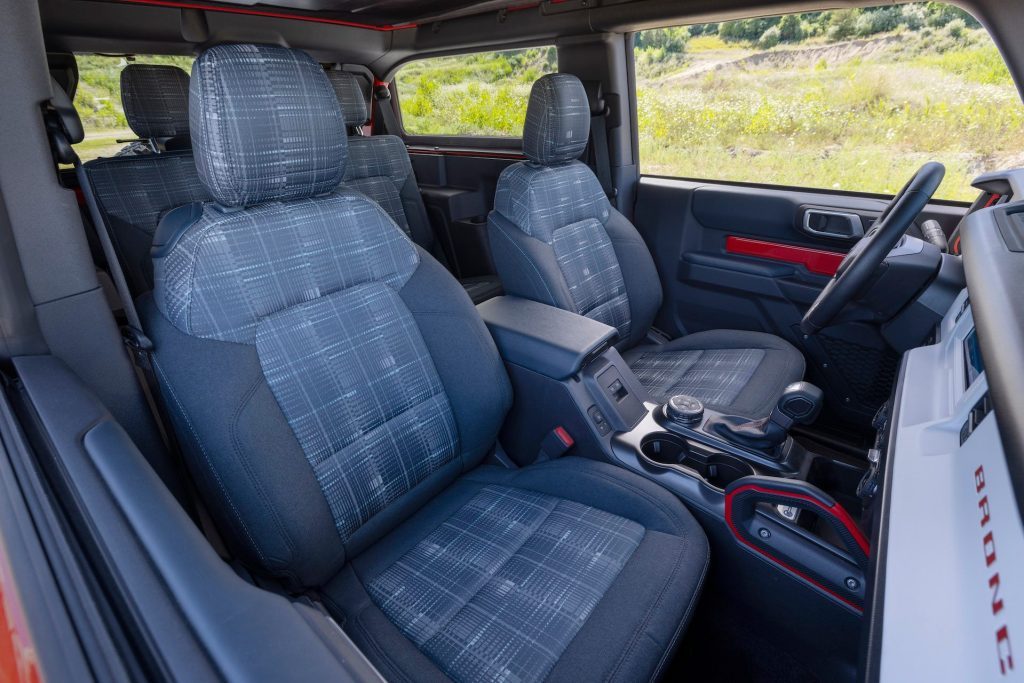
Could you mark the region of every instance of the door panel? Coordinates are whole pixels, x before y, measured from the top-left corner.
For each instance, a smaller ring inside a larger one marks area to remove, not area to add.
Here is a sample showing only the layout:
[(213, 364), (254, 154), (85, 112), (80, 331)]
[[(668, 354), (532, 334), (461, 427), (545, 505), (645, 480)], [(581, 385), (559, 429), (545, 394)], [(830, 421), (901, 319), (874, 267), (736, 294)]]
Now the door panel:
[[(805, 337), (799, 330), (800, 320), (856, 239), (857, 220), (865, 232), (888, 204), (878, 198), (789, 189), (756, 187), (645, 177), (639, 183), (635, 223), (652, 251), (661, 276), (665, 301), (656, 324), (672, 336), (708, 329), (743, 329), (772, 333), (790, 341), (803, 352), (808, 363), (807, 378), (824, 388), (831, 417), (864, 426), (889, 393), (899, 359), (872, 324), (850, 323), (833, 326), (814, 337)], [(937, 219), (949, 231), (959, 220), (967, 207), (936, 205), (929, 208), (920, 220)], [(807, 211), (827, 213), (831, 218), (814, 215), (808, 230)]]

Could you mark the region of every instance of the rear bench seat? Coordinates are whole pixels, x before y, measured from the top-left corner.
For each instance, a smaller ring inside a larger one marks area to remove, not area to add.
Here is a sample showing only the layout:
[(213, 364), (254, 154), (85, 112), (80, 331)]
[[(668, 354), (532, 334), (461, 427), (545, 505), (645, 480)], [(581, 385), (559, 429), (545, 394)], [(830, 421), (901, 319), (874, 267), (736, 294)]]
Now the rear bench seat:
[[(116, 157), (92, 160), (85, 165), (98, 205), (106, 221), (132, 293), (137, 296), (153, 289), (151, 250), (155, 230), (162, 215), (178, 206), (209, 201), (210, 195), (200, 181), (189, 144), (188, 111), (188, 74), (174, 66), (132, 64), (124, 68), (121, 79), (123, 104), (129, 124), (137, 135), (148, 140), (143, 151), (126, 149)], [(349, 139), (350, 160), (343, 183), (370, 197), (381, 206), (414, 242), (443, 262), (443, 255), (436, 242), (404, 143), (400, 138), (388, 135), (368, 137), (352, 134)], [(333, 71), (327, 73), (343, 110), (350, 133), (368, 121), (366, 102), (355, 76), (347, 72)], [(497, 276), (464, 279), (461, 283), (475, 304), (502, 293)]]
[[(90, 161), (84, 165), (100, 209), (104, 216), (131, 290), (136, 295), (150, 291), (153, 284), (150, 250), (156, 226), (163, 213), (182, 205), (210, 200), (209, 194), (200, 181), (190, 148), (177, 151), (122, 155)], [(158, 150), (171, 140), (184, 145), (188, 140), (188, 76), (178, 67), (150, 65), (129, 65), (122, 73), (122, 94), (126, 115), (134, 131), (142, 137), (153, 137), (159, 141)]]
[[(365, 97), (356, 77), (349, 72), (334, 70), (326, 72), (341, 106), (349, 135), (348, 139), (349, 159), (343, 184), (364, 194), (381, 206), (412, 240), (441, 262), (445, 262), (443, 253), (438, 247), (416, 180), (406, 146), (401, 138), (391, 135), (362, 136), (361, 129), (369, 120)], [(503, 293), (500, 281), (496, 275), (466, 279), (459, 280), (475, 304)]]

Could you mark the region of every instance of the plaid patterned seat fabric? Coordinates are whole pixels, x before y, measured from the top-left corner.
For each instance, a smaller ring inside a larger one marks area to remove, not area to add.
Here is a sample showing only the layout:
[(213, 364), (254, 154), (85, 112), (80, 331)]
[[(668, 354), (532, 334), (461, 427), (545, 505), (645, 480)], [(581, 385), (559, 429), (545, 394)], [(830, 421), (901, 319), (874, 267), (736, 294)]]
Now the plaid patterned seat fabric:
[[(549, 676), (644, 542), (695, 558), (695, 568), (669, 587), (684, 597), (660, 627), (676, 633), (706, 565), (706, 540), (678, 501), (665, 492), (654, 512), (685, 540), (660, 530), (654, 537), (637, 521), (576, 501), (504, 483), (466, 483), (457, 478), (480, 464), (508, 407), (508, 381), (485, 327), (452, 278), (415, 245), (378, 204), (342, 185), (347, 153), (344, 119), (322, 68), (305, 53), (275, 46), (222, 45), (205, 50), (193, 68), (191, 120), (199, 175), (214, 201), (163, 219), (161, 246), (154, 259), (157, 363), (169, 404), (177, 407), (190, 459), (216, 516), (248, 560), (295, 586), (344, 595), (332, 582), (350, 579), (365, 555), (388, 558), (372, 570), (358, 569), (358, 592), (378, 608), (383, 628), (453, 681), (540, 681)], [(460, 322), (480, 335), (464, 343), (500, 390), (462, 388), (466, 351), (443, 359), (438, 345), (454, 346), (435, 322)], [(433, 273), (455, 309), (448, 312), (433, 293), (406, 287), (423, 268)], [(620, 484), (606, 464), (594, 463), (591, 482), (636, 491), (636, 480)], [(435, 497), (445, 499), (442, 516), (419, 530), (414, 518)], [(333, 609), (349, 631), (367, 639), (359, 618), (346, 619), (346, 598), (337, 596)], [(169, 347), (176, 344), (201, 371), (168, 367)], [(417, 535), (386, 545), (387, 534), (404, 521)], [(382, 655), (368, 645), (367, 653), (379, 667), (393, 666), (394, 650)], [(246, 409), (264, 411), (246, 429), (238, 426)], [(325, 534), (314, 513), (326, 509), (333, 528)], [(229, 416), (230, 425), (207, 418), (205, 406)], [(224, 366), (223, 358), (237, 358), (238, 380)], [(489, 419), (494, 424), (482, 438), (473, 430)], [(263, 386), (272, 405), (256, 407)], [(480, 408), (490, 394), (500, 397), (492, 407)], [(354, 599), (353, 615), (368, 607)]]
[(500, 177), (488, 229), (498, 270), (507, 292), (571, 311), (614, 327), (618, 332), (617, 346), (654, 402), (663, 402), (676, 393), (694, 396), (710, 408), (755, 419), (767, 416), (787, 384), (802, 378), (804, 367), (802, 355), (786, 341), (764, 334), (741, 331), (715, 331), (714, 342), (725, 346), (693, 346), (701, 337), (683, 337), (665, 345), (644, 342), (662, 302), (659, 275), (643, 239), (629, 221), (611, 205), (594, 172), (578, 159), (588, 145), (591, 113), (585, 89), (579, 79), (570, 74), (555, 73), (541, 77), (532, 88), (523, 134), (525, 161), (506, 168)]

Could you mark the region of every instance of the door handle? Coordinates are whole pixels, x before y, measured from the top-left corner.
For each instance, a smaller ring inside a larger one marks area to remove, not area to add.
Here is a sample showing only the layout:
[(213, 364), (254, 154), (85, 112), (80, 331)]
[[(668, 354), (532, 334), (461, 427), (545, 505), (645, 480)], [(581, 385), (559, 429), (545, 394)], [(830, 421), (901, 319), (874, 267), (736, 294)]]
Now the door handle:
[(864, 224), (863, 219), (859, 214), (847, 212), (823, 209), (806, 208), (803, 215), (802, 227), (805, 232), (812, 235), (849, 240), (860, 239), (864, 234)]

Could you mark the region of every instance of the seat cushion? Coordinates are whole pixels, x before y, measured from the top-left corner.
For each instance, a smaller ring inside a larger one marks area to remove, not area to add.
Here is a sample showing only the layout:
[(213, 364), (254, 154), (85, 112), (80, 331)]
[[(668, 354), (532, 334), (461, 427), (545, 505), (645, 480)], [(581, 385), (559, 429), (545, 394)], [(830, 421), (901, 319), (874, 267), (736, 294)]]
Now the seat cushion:
[(694, 605), (708, 561), (708, 547), (703, 532), (678, 500), (659, 486), (607, 464), (578, 458), (566, 458), (516, 471), (484, 466), (467, 474), (413, 518), (360, 556), (324, 590), (324, 596), (354, 639), (388, 680), (635, 680), (651, 678), (668, 659)]
[(753, 419), (765, 418), (775, 405), (785, 386), (802, 378), (805, 364), (803, 357), (797, 349), (781, 338), (759, 332), (728, 330), (712, 330), (692, 334), (665, 344), (638, 346), (625, 353), (624, 358), (655, 401), (663, 402), (676, 393), (697, 397), (707, 407), (722, 413)]

